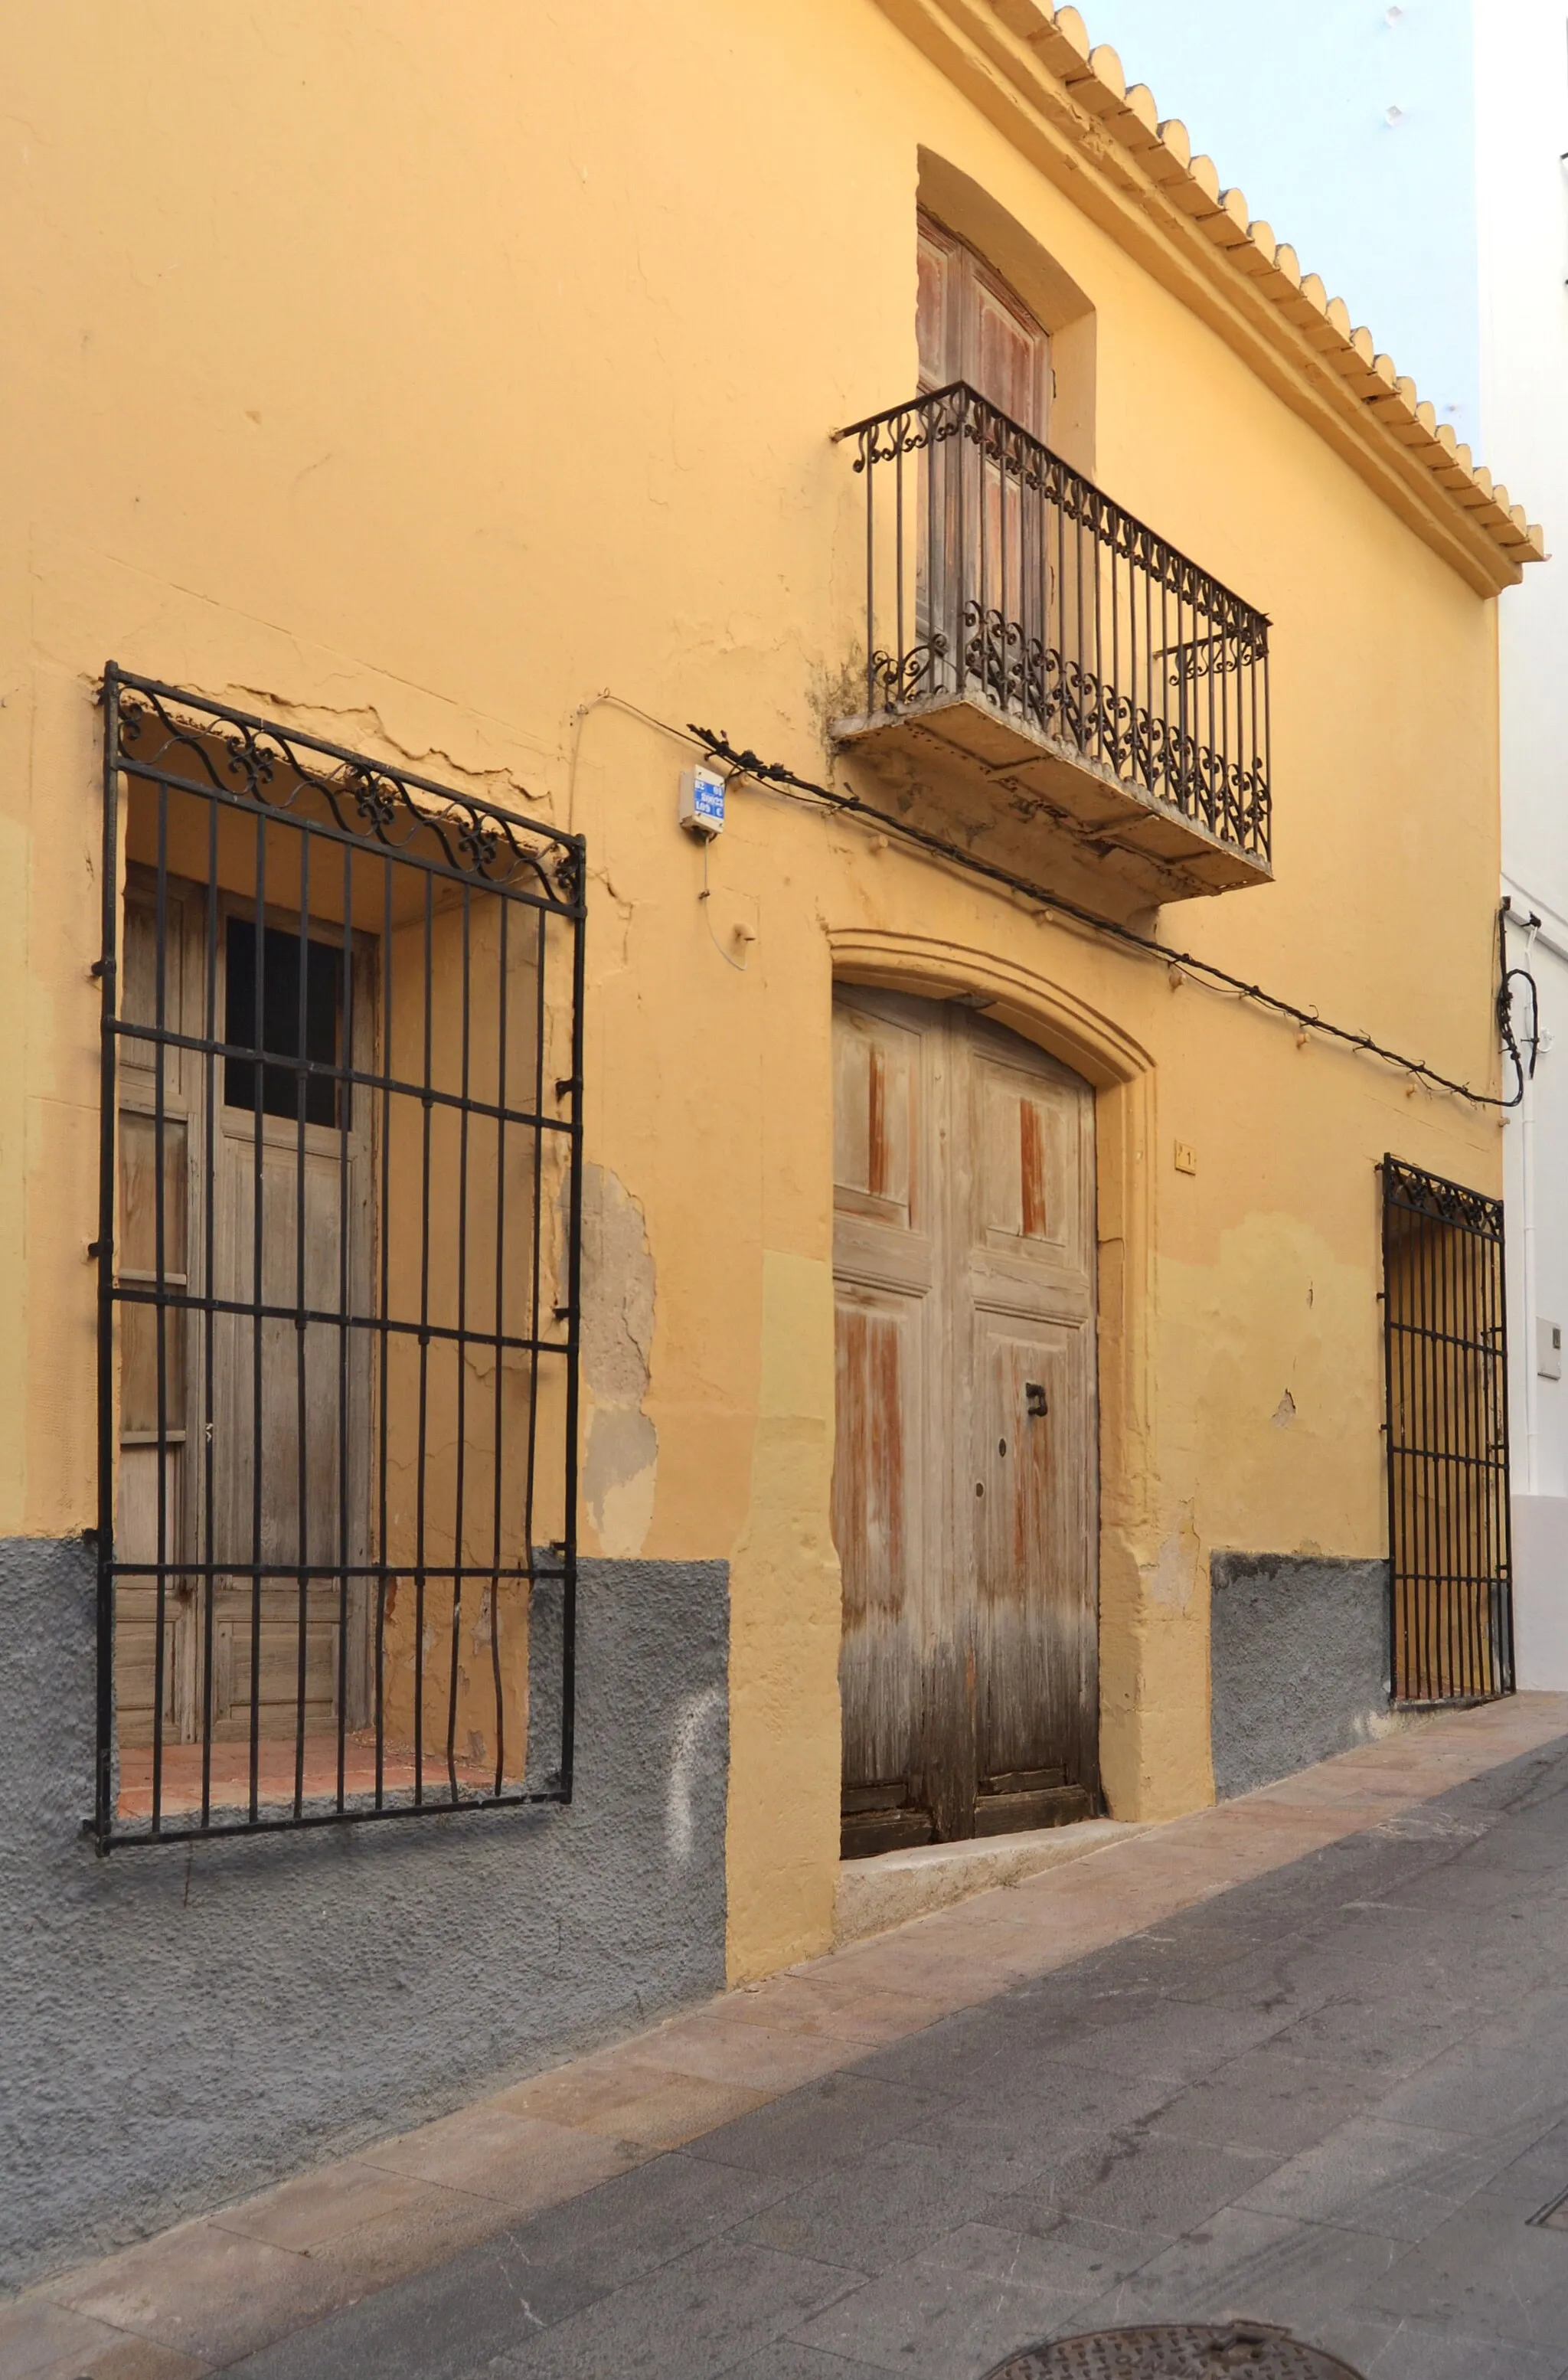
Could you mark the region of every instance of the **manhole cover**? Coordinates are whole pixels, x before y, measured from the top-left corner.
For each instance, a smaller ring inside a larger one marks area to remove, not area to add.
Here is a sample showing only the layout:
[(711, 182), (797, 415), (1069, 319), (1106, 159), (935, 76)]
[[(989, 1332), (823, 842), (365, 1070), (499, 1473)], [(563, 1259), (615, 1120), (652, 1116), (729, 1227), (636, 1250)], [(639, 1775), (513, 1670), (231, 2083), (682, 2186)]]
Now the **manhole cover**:
[(1335, 2357), (1300, 2342), (1284, 2331), (1259, 2324), (1234, 2322), (1222, 2325), (1163, 2325), (1100, 2332), (1024, 2349), (995, 2368), (987, 2380), (1222, 2380), (1222, 2375), (1246, 2375), (1246, 2380), (1361, 2380), (1353, 2368)]

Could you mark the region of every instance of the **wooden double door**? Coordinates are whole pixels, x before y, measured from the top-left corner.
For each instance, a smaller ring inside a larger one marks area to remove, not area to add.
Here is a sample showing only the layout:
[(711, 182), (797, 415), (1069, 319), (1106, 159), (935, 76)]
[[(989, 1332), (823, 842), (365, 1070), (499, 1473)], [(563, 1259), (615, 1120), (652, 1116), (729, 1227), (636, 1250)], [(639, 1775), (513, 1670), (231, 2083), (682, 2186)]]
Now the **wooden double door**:
[(846, 989), (834, 1002), (836, 1408), (833, 1528), (843, 1572), (844, 1854), (1064, 1822), (1097, 1809), (1097, 1475), (1093, 1100), (1089, 1087), (1039, 1050), (961, 1005)]

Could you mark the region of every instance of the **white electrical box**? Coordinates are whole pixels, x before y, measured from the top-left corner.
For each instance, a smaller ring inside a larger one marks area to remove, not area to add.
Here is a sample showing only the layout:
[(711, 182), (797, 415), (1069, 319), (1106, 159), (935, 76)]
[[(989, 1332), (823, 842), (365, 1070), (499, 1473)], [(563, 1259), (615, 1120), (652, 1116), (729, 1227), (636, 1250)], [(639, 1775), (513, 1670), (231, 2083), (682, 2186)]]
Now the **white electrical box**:
[(1562, 1326), (1537, 1318), (1537, 1372), (1538, 1377), (1550, 1379), (1560, 1379), (1562, 1376)]
[(695, 836), (706, 839), (716, 836), (723, 830), (725, 811), (725, 780), (716, 770), (697, 765), (685, 771), (681, 776), (678, 818), (681, 824)]

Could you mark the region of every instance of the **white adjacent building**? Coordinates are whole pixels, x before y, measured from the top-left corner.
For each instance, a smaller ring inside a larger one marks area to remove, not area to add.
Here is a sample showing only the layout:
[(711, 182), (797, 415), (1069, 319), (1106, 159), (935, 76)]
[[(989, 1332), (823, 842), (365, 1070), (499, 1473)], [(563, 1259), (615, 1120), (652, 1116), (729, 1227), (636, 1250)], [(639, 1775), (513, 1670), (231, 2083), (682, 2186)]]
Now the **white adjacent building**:
[(1439, 414), (1544, 525), (1552, 560), (1500, 605), (1504, 926), (1514, 1030), (1526, 1065), (1523, 1097), (1505, 1125), (1518, 1684), (1568, 1689), (1568, 7), (1554, 0), (1092, 0), (1089, 34), (1116, 47), (1129, 83), (1143, 80), (1246, 198), (1251, 217), (1267, 219), (1435, 402)]

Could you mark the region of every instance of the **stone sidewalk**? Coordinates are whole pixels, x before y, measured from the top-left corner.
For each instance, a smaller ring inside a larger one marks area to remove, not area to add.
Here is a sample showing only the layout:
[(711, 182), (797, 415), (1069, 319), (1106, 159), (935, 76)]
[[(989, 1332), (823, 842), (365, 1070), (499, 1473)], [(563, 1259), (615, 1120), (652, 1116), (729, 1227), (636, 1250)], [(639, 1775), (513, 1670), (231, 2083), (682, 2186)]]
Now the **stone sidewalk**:
[(222, 2369), (265, 2380), (622, 2379), (632, 2372), (687, 2380), (865, 2380), (888, 2370), (967, 2380), (1022, 2341), (1113, 2323), (1238, 2312), (1291, 2325), (1383, 2380), (1557, 2380), (1568, 2373), (1568, 2231), (1529, 2222), (1568, 2182), (1568, 1697), (1531, 1695), (1425, 1724), (1256, 1793), (871, 1939), (29, 2292), (0, 2309), (0, 2380), (184, 2380)]

